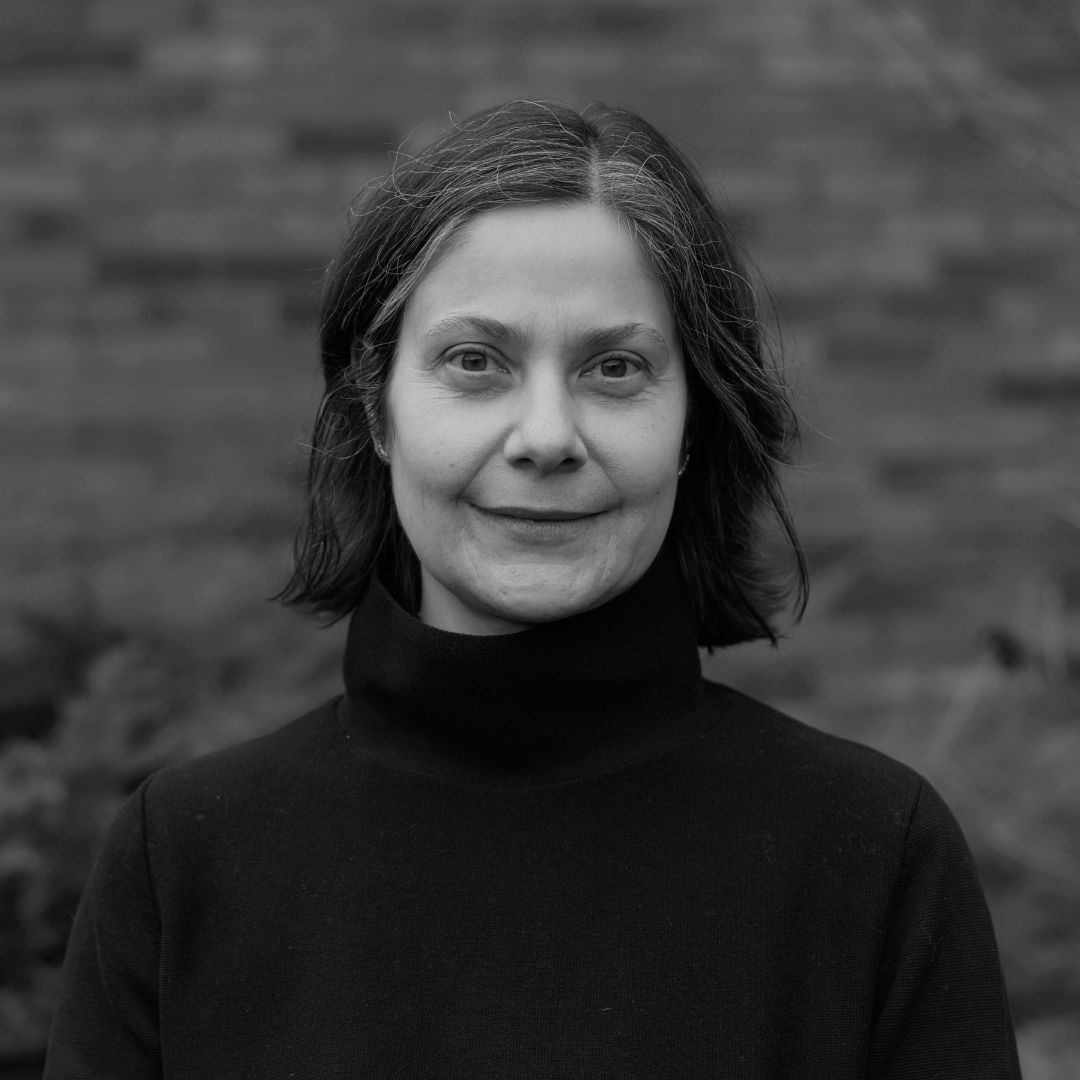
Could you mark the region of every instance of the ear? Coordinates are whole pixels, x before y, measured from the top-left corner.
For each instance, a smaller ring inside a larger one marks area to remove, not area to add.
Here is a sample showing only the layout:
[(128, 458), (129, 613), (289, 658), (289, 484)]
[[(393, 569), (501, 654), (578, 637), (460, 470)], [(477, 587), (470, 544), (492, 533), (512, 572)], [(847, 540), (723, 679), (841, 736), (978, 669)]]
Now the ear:
[(349, 362), (345, 377), (352, 391), (359, 399), (362, 405), (372, 444), (378, 458), (386, 464), (389, 460), (386, 448), (381, 415), (376, 396), (371, 386), (369, 373), (373, 365), (373, 349), (362, 337), (354, 337), (350, 345), (349, 354)]
[(364, 401), (364, 410), (373, 446), (377, 457), (385, 464), (389, 464), (390, 459), (388, 451), (384, 443), (383, 425), (380, 416), (372, 403)]
[(689, 457), (693, 441), (693, 422), (694, 418), (688, 409), (688, 414), (685, 424), (681, 442), (680, 453), (680, 459), (684, 460)]
[(693, 441), (693, 437), (697, 424), (697, 410), (693, 392), (694, 388), (692, 380), (688, 380), (686, 406), (680, 452), (680, 460), (684, 460), (689, 455)]

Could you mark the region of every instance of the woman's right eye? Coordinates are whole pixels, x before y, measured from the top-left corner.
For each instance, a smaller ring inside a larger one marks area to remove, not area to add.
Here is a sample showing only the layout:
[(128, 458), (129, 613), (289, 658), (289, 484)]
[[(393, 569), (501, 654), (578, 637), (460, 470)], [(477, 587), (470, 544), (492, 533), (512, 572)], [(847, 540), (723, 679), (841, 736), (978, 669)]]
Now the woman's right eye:
[(446, 359), (446, 363), (460, 371), (472, 374), (486, 374), (495, 370), (495, 361), (488, 353), (476, 348), (462, 348), (451, 353)]
[(457, 354), (453, 359), (457, 362), (464, 371), (473, 372), (482, 372), (486, 371), (490, 362), (490, 358), (484, 353), (477, 351), (466, 351)]

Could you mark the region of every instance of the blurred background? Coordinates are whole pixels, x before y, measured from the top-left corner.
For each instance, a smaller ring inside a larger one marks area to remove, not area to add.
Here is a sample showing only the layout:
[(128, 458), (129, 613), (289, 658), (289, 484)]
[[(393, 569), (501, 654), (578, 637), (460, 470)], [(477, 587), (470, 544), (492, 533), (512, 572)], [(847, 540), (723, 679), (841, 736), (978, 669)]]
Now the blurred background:
[(347, 204), (396, 147), (420, 144), (448, 119), (514, 96), (629, 104), (688, 150), (729, 209), (776, 302), (778, 341), (809, 430), (805, 451), (788, 487), (814, 575), (811, 609), (778, 651), (751, 645), (706, 657), (707, 672), (822, 728), (872, 744), (925, 772), (954, 808), (974, 848), (995, 918), (1028, 1080), (1074, 1079), (1080, 1069), (1080, 10), (1078, 0), (530, 0), (1, 0), (0, 18), (0, 1077), (37, 1076), (72, 912), (102, 833), (125, 794), (154, 767), (275, 727), (339, 690), (340, 627), (326, 631), (265, 601), (284, 580), (303, 467), (303, 440), (320, 391), (314, 344), (320, 273), (341, 236)]

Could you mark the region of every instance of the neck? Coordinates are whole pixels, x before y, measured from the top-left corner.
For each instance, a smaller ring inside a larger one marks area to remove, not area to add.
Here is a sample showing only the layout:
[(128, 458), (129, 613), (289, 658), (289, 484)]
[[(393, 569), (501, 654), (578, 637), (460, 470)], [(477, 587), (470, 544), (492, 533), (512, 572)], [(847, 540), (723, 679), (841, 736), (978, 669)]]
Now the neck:
[(599, 774), (658, 753), (699, 733), (701, 678), (692, 610), (673, 561), (662, 555), (639, 581), (622, 595), (590, 611), (515, 633), (470, 635), (426, 624), (405, 612), (377, 580), (351, 621), (346, 653), (346, 717), (358, 751), (402, 768), (459, 783), (504, 786), (532, 786)]

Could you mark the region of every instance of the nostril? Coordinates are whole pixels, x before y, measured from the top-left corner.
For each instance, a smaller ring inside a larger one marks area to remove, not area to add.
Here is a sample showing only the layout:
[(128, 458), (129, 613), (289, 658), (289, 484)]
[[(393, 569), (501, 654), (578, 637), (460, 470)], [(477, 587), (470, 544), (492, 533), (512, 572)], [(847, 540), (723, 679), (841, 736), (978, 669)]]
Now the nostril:
[(585, 461), (588, 455), (583, 438), (572, 410), (562, 401), (544, 401), (525, 411), (507, 435), (505, 450), (506, 457), (516, 465), (536, 468), (543, 472), (576, 468)]

